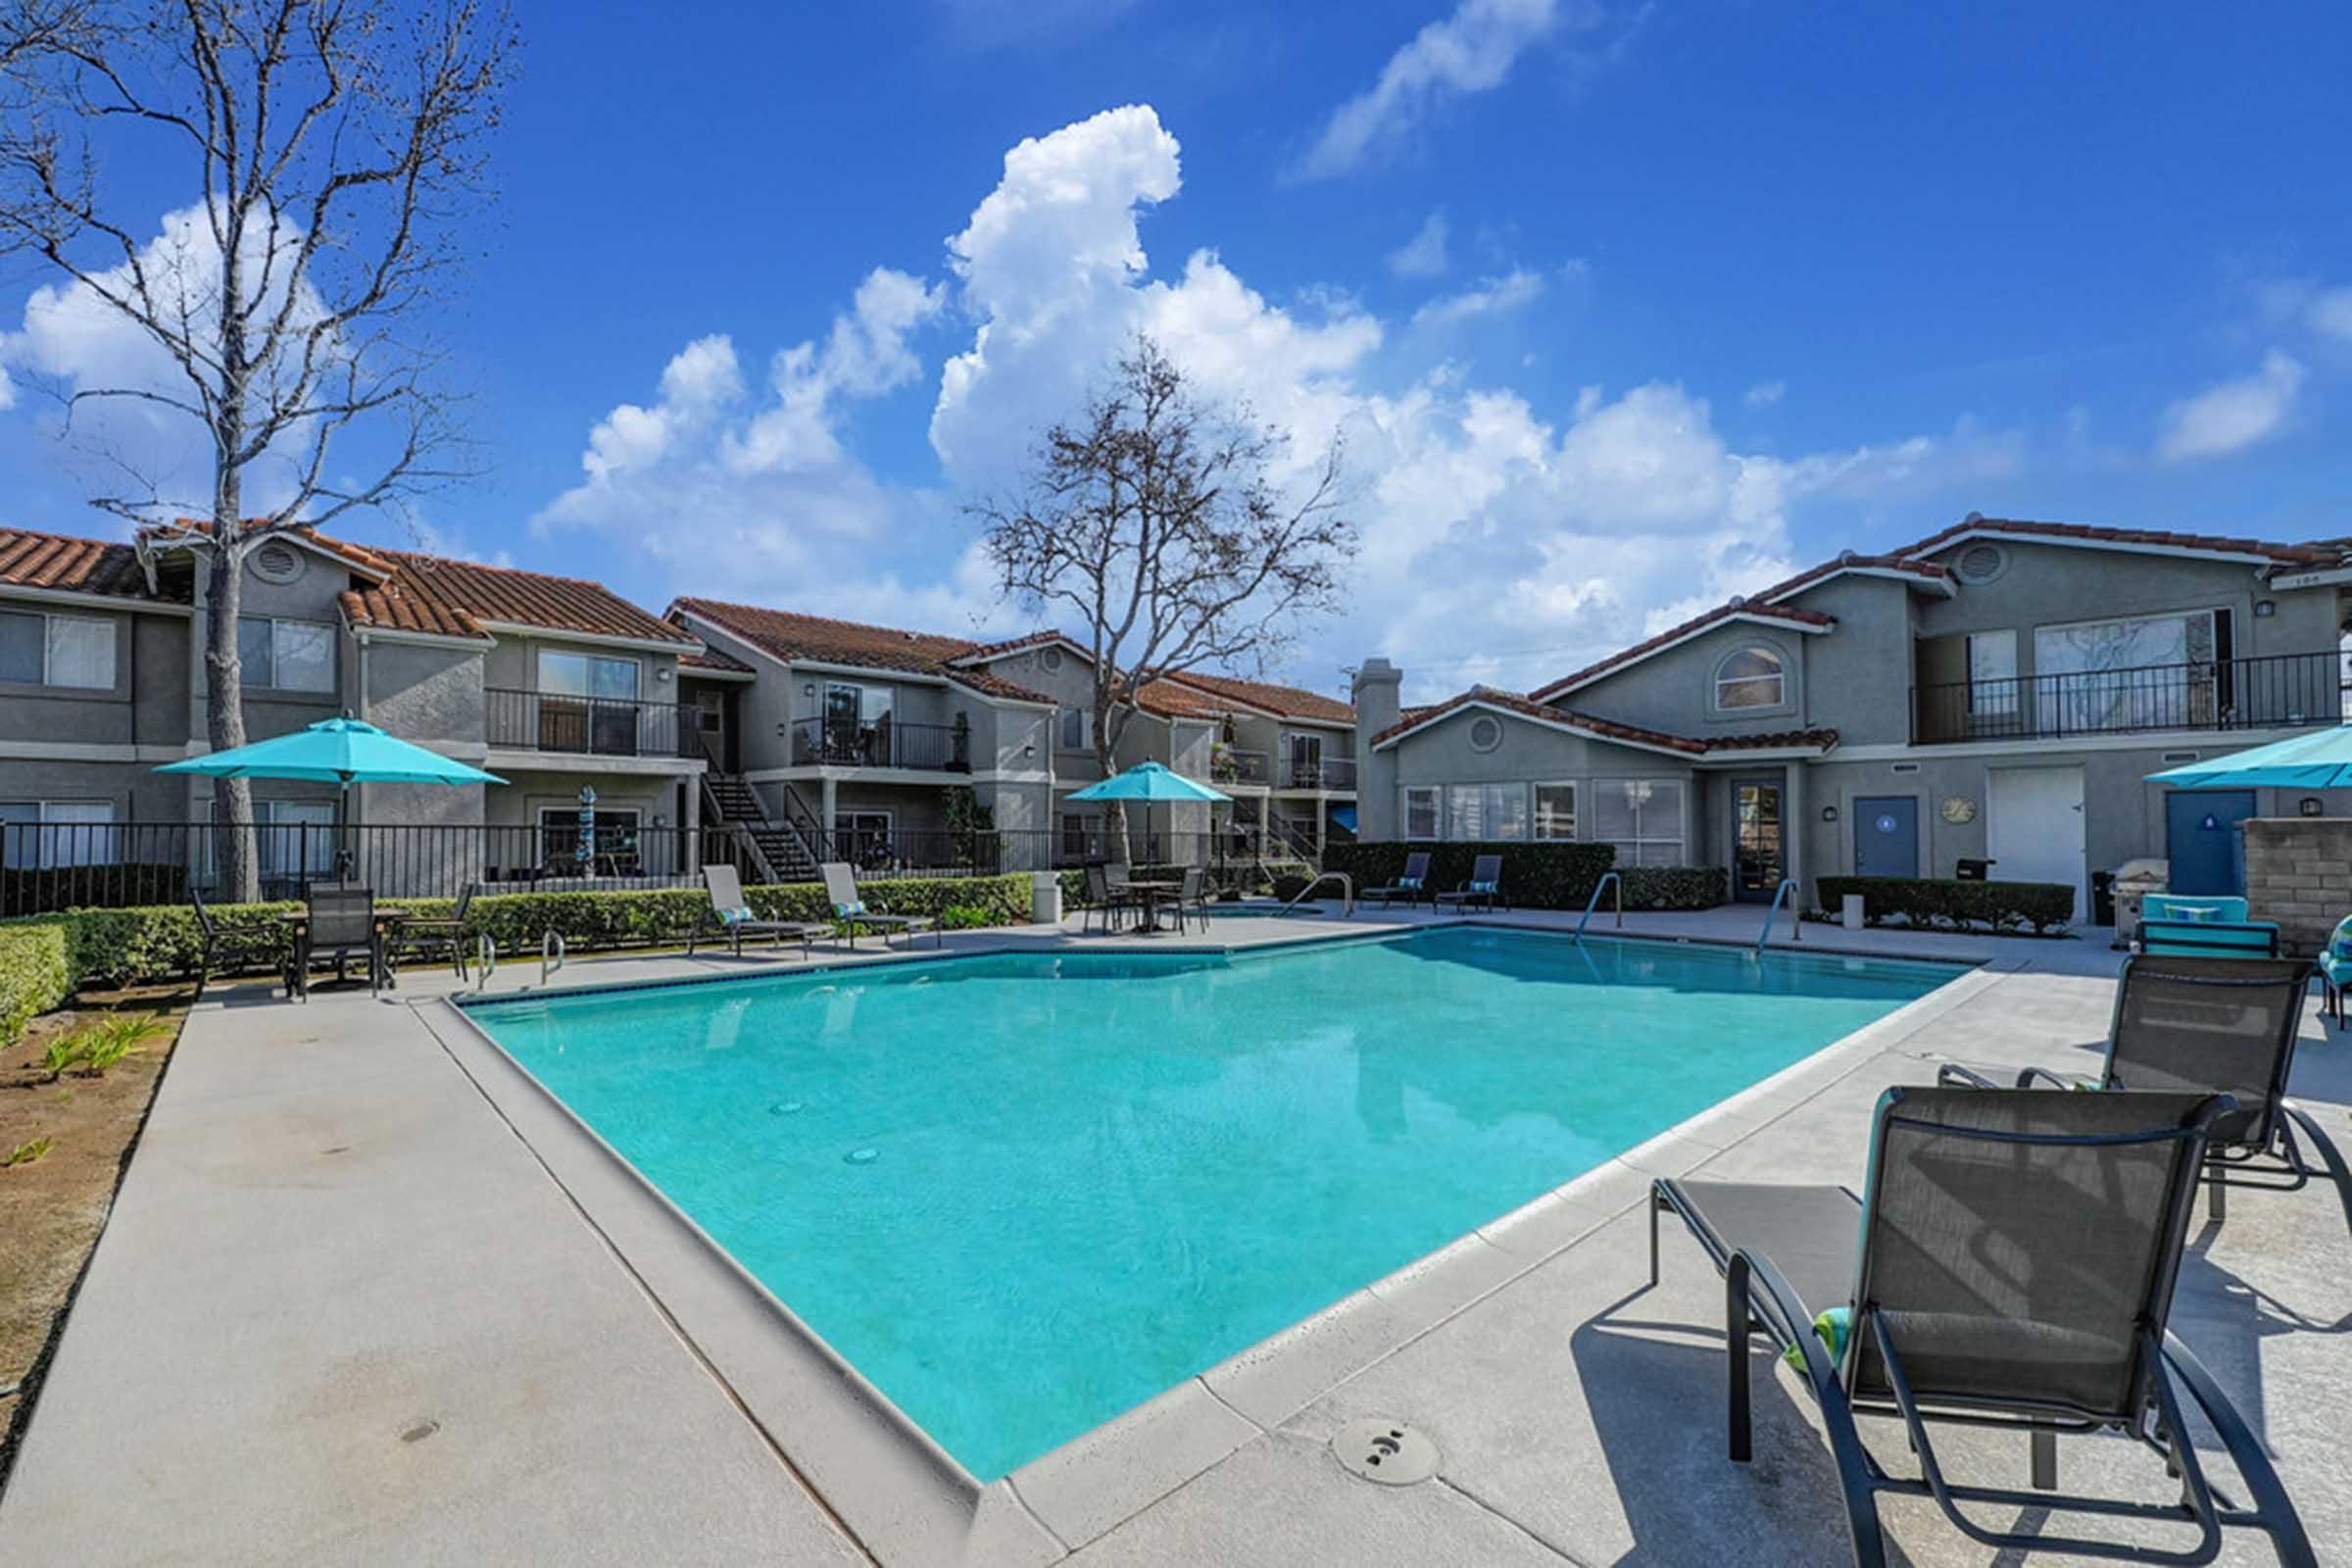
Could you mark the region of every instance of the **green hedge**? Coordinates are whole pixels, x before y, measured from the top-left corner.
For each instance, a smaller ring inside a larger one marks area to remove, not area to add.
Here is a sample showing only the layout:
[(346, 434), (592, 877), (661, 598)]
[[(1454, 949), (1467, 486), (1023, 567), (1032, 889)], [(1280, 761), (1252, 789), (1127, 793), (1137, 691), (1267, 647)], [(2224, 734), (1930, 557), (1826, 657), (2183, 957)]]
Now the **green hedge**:
[[(654, 891), (476, 896), (467, 914), (468, 943), (487, 932), (504, 957), (536, 953), (549, 929), (562, 933), (568, 952), (589, 952), (634, 946), (684, 944), (710, 906), (707, 895), (698, 888)], [(53, 929), (61, 933), (71, 985), (120, 986), (164, 981), (192, 972), (203, 946), (192, 909), (184, 905), (119, 909), (86, 909), (41, 917), (0, 930)], [(859, 883), (859, 894), (874, 911), (939, 918), (950, 906), (983, 910), (992, 924), (1025, 923), (1030, 913), (1030, 877), (1026, 873), (994, 877), (870, 880)], [(832, 910), (821, 884), (752, 885), (746, 899), (764, 917), (817, 922), (831, 919)], [(301, 907), (292, 902), (212, 906), (213, 917), (223, 929), (275, 925), (282, 913)], [(449, 916), (456, 906), (450, 899), (394, 899), (385, 904), (424, 916)]]
[(1832, 876), (1815, 879), (1822, 918), (1835, 918), (1846, 895), (1861, 895), (1867, 923), (1875, 925), (1898, 916), (1911, 926), (1929, 929), (2051, 933), (2062, 930), (2072, 922), (2076, 890), (2068, 885), (2006, 881)]
[(1725, 867), (1629, 867), (1622, 870), (1626, 908), (1651, 911), (1711, 909), (1729, 902), (1729, 874)]
[(1433, 857), (1426, 886), (1433, 892), (1453, 891), (1466, 886), (1477, 856), (1491, 853), (1502, 857), (1502, 893), (1507, 904), (1520, 908), (1582, 908), (1602, 876), (1614, 866), (1615, 846), (1596, 843), (1358, 843), (1328, 845), (1324, 858), (1325, 869), (1350, 874), (1357, 888), (1391, 886), (1401, 873), (1408, 854), (1427, 852)]
[(60, 1006), (72, 993), (74, 973), (71, 965), (69, 932), (64, 924), (55, 920), (33, 919), (0, 924), (0, 1049), (16, 1044), (29, 1018)]

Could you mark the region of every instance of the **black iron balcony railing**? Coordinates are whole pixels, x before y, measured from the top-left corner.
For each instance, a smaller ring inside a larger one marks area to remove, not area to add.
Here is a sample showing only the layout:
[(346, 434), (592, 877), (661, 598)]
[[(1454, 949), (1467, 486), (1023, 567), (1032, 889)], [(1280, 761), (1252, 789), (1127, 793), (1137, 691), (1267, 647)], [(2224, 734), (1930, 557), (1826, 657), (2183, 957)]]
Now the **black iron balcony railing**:
[(1926, 745), (1987, 740), (2043, 739), (2166, 730), (2238, 730), (2338, 724), (2346, 718), (2342, 656), (2329, 652), (2150, 665), (1923, 686), (1913, 692), (1912, 743)]
[(873, 721), (813, 717), (794, 721), (791, 726), (791, 754), (794, 764), (960, 772), (970, 772), (970, 732), (967, 726), (904, 723), (888, 719)]
[(703, 756), (702, 728), (707, 710), (691, 706), (637, 700), (590, 698), (518, 689), (489, 688), (485, 690), (487, 741), (492, 746), (563, 754), (627, 757), (694, 758)]
[(1270, 784), (1273, 774), (1268, 753), (1218, 746), (1212, 751), (1210, 768), (1212, 782), (1265, 785)]
[(1356, 786), (1356, 764), (1352, 759), (1326, 758), (1322, 759), (1294, 757), (1285, 767), (1285, 788), (1332, 791), (1352, 791)]

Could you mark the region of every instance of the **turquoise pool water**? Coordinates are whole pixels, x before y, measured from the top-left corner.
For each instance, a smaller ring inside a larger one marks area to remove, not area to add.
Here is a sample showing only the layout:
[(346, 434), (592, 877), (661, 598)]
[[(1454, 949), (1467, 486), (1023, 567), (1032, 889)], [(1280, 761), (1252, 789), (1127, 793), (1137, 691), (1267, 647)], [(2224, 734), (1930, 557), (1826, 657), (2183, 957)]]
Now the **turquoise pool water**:
[(472, 1004), (491, 1036), (977, 1477), (999, 1476), (1934, 989), (1961, 971), (1941, 966), (1639, 943), (1442, 927), (1400, 938), (1243, 955), (1010, 955)]

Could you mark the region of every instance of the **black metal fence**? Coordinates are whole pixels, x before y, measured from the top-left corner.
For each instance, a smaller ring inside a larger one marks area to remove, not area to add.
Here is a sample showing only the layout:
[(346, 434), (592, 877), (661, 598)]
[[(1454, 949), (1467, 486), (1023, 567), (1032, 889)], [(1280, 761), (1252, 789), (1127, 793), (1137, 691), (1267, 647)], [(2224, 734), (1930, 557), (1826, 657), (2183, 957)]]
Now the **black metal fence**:
[[(640, 828), (623, 824), (585, 829), (575, 822), (523, 825), (262, 823), (245, 827), (190, 822), (0, 823), (0, 917), (77, 907), (116, 907), (181, 903), (195, 890), (218, 902), (235, 902), (220, 876), (228, 834), (249, 835), (263, 900), (300, 900), (314, 881), (358, 880), (385, 898), (455, 898), (470, 883), (487, 892), (606, 892), (699, 886), (703, 864), (729, 863), (750, 883), (767, 873), (796, 874), (757, 848), (751, 831), (741, 827)], [(861, 874), (988, 875), (1071, 868), (1097, 859), (1229, 867), (1300, 858), (1298, 844), (1248, 824), (1209, 832), (1129, 832), (1124, 854), (1099, 826), (1064, 831), (906, 830), (793, 835), (807, 861), (846, 860)]]
[(2346, 718), (2342, 658), (2334, 651), (2210, 661), (1929, 685), (1914, 692), (1913, 743), (1928, 744), (1995, 739), (2029, 739), (2168, 730), (2228, 730), (2337, 724)]
[(485, 694), (487, 737), (490, 745), (557, 753), (613, 756), (699, 757), (705, 754), (704, 723), (716, 715), (695, 706), (659, 702), (580, 697), (511, 688), (487, 688)]
[(797, 765), (822, 765), (959, 772), (970, 772), (970, 733), (967, 726), (907, 723), (885, 719), (868, 722), (844, 718), (812, 717), (794, 721), (791, 726), (792, 761)]

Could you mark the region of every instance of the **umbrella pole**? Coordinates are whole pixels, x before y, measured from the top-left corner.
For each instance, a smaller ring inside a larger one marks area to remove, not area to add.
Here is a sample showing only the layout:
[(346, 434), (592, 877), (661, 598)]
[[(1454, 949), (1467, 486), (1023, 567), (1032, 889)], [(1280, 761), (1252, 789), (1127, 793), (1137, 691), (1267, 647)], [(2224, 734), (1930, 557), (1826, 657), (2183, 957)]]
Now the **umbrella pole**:
[(349, 843), (349, 807), (352, 778), (350, 774), (343, 774), (341, 778), (337, 802), (336, 824), (336, 842), (334, 865), (336, 881), (352, 881), (353, 858)]

